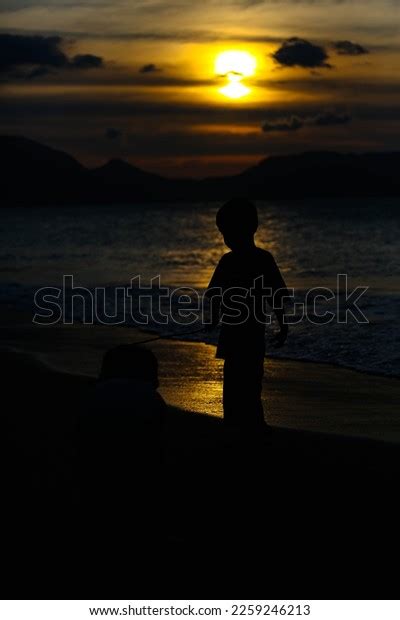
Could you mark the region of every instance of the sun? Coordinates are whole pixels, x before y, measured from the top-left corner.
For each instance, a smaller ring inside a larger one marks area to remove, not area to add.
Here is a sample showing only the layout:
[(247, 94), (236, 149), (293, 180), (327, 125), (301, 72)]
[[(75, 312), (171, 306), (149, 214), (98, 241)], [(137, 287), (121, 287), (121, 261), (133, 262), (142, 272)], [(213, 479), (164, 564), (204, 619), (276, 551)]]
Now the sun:
[(242, 82), (243, 78), (251, 77), (255, 72), (257, 64), (255, 57), (248, 52), (231, 50), (220, 53), (217, 57), (215, 63), (215, 72), (219, 77), (224, 77), (228, 80), (228, 84), (219, 90), (220, 93), (227, 97), (234, 99), (238, 99), (249, 94), (250, 90)]
[(255, 73), (256, 65), (256, 58), (249, 53), (244, 51), (226, 51), (219, 54), (216, 59), (215, 66), (216, 75), (224, 75), (232, 74), (236, 76), (247, 77), (251, 76)]

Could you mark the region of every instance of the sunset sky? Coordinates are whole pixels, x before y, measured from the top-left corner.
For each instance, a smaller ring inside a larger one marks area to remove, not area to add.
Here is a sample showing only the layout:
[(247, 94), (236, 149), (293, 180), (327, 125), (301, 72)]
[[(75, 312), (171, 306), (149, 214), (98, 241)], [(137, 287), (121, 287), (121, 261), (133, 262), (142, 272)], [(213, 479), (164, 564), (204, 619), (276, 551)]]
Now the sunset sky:
[[(400, 0), (188, 0), (3, 0), (0, 11), (1, 133), (23, 135), (67, 151), (89, 166), (99, 165), (111, 157), (121, 157), (145, 169), (172, 176), (208, 176), (239, 171), (268, 155), (323, 149), (347, 151), (400, 150)], [(217, 74), (216, 61), (222, 52), (240, 51), (256, 65), (251, 76), (242, 74), (242, 65), (227, 67), (226, 75)], [(220, 91), (232, 80), (245, 87), (243, 96), (234, 99)]]

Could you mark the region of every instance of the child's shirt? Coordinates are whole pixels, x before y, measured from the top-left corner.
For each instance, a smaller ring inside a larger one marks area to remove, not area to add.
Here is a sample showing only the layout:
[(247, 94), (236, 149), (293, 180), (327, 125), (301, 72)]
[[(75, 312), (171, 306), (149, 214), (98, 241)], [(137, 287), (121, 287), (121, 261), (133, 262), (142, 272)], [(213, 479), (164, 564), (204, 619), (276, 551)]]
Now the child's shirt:
[(236, 356), (265, 357), (265, 338), (266, 310), (262, 295), (271, 307), (273, 302), (275, 306), (282, 307), (282, 297), (287, 296), (286, 286), (278, 267), (272, 255), (259, 247), (255, 247), (245, 252), (230, 252), (224, 255), (219, 262), (212, 277), (208, 289), (214, 288), (221, 289), (222, 299), (220, 311), (221, 325), (216, 357), (224, 358)]

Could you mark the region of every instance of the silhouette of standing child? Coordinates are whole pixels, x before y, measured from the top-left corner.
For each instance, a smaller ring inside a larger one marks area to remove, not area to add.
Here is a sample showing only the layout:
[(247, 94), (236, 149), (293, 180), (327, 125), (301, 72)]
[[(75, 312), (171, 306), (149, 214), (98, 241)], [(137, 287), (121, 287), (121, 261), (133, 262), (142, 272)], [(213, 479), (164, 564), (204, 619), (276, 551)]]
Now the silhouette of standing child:
[(281, 330), (275, 337), (275, 346), (282, 346), (287, 338), (288, 328), (284, 321), (283, 299), (287, 294), (286, 286), (274, 259), (270, 253), (256, 246), (254, 240), (254, 235), (258, 227), (258, 214), (254, 204), (244, 199), (235, 198), (222, 206), (217, 213), (216, 224), (231, 251), (222, 256), (211, 279), (206, 295), (210, 299), (211, 320), (210, 329), (221, 323), (216, 357), (224, 359), (223, 400), (224, 420), (227, 424), (251, 428), (258, 427), (264, 424), (264, 418), (261, 397), (265, 350), (265, 326), (268, 319), (265, 310), (265, 299), (275, 314)]

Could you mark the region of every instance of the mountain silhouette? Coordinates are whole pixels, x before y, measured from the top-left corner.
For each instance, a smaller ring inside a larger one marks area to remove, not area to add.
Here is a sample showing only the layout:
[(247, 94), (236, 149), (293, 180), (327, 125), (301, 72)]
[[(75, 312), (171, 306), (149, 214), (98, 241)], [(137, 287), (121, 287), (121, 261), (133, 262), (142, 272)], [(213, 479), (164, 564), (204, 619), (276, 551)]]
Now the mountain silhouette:
[(92, 171), (94, 177), (111, 184), (131, 185), (164, 181), (160, 175), (146, 172), (120, 159), (111, 159), (108, 163)]
[(400, 153), (388, 153), (344, 154), (320, 151), (293, 155), (270, 157), (262, 160), (255, 166), (244, 171), (236, 177), (238, 186), (248, 188), (254, 197), (313, 197), (324, 196), (328, 197), (345, 196), (390, 195), (398, 195), (400, 191), (400, 184), (397, 173), (400, 169)]
[(153, 201), (174, 201), (223, 200), (238, 194), (254, 199), (289, 199), (352, 196), (400, 196), (400, 152), (388, 153), (344, 154), (332, 152), (309, 152), (293, 155), (268, 157), (239, 174), (223, 177), (211, 177), (199, 180), (191, 179), (171, 179), (145, 171), (119, 159), (113, 159), (101, 167), (88, 169), (68, 154), (23, 137), (15, 136), (0, 136), (0, 152), (3, 164), (2, 205), (91, 204), (129, 203)]
[(19, 203), (28, 204), (55, 202), (76, 202), (81, 196), (84, 200), (88, 183), (87, 176), (87, 169), (71, 156), (61, 151), (46, 146), (23, 137), (9, 136), (0, 136), (0, 155), (2, 159), (3, 182), (2, 187), (2, 205)]
[(107, 197), (110, 202), (130, 202), (135, 196), (135, 200), (157, 199), (167, 190), (168, 184), (168, 180), (156, 174), (146, 172), (120, 159), (111, 159), (108, 163), (89, 172), (95, 188), (97, 186), (102, 187), (103, 199)]

